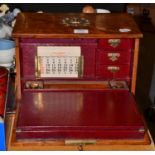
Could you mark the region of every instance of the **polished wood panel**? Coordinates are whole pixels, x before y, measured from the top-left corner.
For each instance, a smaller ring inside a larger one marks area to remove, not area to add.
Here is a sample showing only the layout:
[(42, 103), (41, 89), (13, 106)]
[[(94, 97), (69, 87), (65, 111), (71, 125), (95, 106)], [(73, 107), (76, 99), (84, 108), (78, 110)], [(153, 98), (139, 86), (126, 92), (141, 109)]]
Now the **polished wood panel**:
[[(43, 88), (39, 90), (34, 88), (35, 89), (29, 88), (25, 88), (24, 91), (37, 91), (35, 92), (42, 91), (59, 91), (61, 90), (66, 91), (70, 90), (74, 91), (81, 90), (81, 91), (88, 90), (103, 90), (107, 89), (106, 90), (111, 88), (108, 82), (103, 81), (99, 82), (92, 81), (88, 82), (81, 82), (83, 81), (77, 82), (72, 82), (70, 83), (66, 81), (58, 83), (51, 81), (53, 82), (49, 81), (51, 82), (47, 81), (44, 81), (46, 82), (43, 82)], [(33, 81), (34, 83), (37, 81)], [(92, 84), (93, 82), (93, 86)]]
[(139, 39), (135, 39), (134, 56), (133, 54), (133, 64), (132, 79), (131, 90), (133, 94), (135, 94), (136, 86), (137, 72), (138, 62), (139, 48)]
[(17, 39), (15, 39), (16, 45), (16, 61), (15, 59), (16, 63), (16, 68), (15, 73), (16, 71), (15, 85), (16, 98), (20, 100), (21, 96), (21, 76), (19, 75), (21, 75), (20, 60), (20, 56), (19, 51), (20, 53), (19, 48), (19, 40)]
[[(13, 37), (39, 38), (82, 38), (80, 37), (87, 38), (140, 38), (143, 36), (142, 35), (134, 21), (131, 15), (124, 13), (102, 14), (93, 14), (71, 13), (66, 13), (68, 14), (62, 13), (46, 13), (42, 14), (32, 13), (20, 13), (17, 18), (17, 23), (13, 31)], [(62, 20), (67, 17), (69, 18), (72, 17), (78, 17), (87, 19), (90, 21), (90, 25), (85, 27), (86, 26), (79, 26), (75, 27), (71, 26), (66, 26), (62, 24)], [(74, 34), (74, 29), (88, 29), (90, 33), (86, 34)], [(121, 28), (126, 28), (131, 29), (131, 31), (126, 33), (119, 32), (120, 27)]]
[(13, 127), (15, 127), (14, 118), (15, 118), (14, 115), (7, 115), (6, 119), (7, 121), (7, 141), (6, 139), (7, 145), (7, 149), (10, 150), (51, 150), (56, 151), (61, 150), (63, 151), (68, 150), (72, 150), (76, 151), (81, 150), (104, 150), (136, 150), (134, 151), (139, 150), (155, 150), (154, 144), (152, 139), (150, 139), (150, 136), (149, 131), (147, 131), (144, 137), (144, 139), (136, 140), (130, 139), (132, 140), (114, 140), (116, 139), (110, 140), (98, 140), (96, 144), (97, 145), (87, 145), (83, 146), (79, 145), (65, 145), (65, 142), (62, 140), (58, 140), (54, 141), (50, 140), (37, 140), (39, 141), (33, 140), (29, 140), (17, 141), (13, 140), (13, 134), (15, 134), (15, 130), (13, 130)]

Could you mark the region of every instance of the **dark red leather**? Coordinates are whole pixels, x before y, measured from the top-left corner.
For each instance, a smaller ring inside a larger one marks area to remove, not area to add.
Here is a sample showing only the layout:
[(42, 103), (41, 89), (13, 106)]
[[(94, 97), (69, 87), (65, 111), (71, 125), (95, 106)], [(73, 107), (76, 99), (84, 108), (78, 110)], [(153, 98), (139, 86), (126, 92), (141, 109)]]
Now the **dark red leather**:
[(0, 66), (0, 116), (4, 117), (5, 106), (7, 93), (8, 81), (8, 70), (4, 67)]
[[(112, 74), (108, 71), (106, 69), (103, 65), (109, 65), (107, 66), (115, 65), (119, 65), (121, 69), (115, 76), (116, 80), (120, 79), (122, 80), (129, 81), (131, 74), (130, 66), (132, 66), (131, 61), (131, 59), (133, 52), (131, 52), (133, 47), (133, 40), (131, 39), (121, 39), (121, 40), (120, 44), (116, 47), (114, 48), (109, 45), (108, 40), (109, 39), (82, 39), (78, 38), (80, 39), (22, 39), (20, 45), (20, 50), (21, 72), (21, 79), (29, 80), (28, 79), (34, 80), (35, 78), (35, 57), (37, 54), (37, 46), (80, 46), (82, 54), (84, 57), (83, 77), (77, 79), (80, 80), (98, 80), (98, 78), (105, 80), (105, 79), (112, 80), (113, 78), (113, 74)], [(109, 52), (116, 53), (120, 53), (120, 56), (117, 61), (113, 62), (107, 57), (107, 53), (111, 53)], [(63, 80), (62, 78), (59, 80)], [(125, 64), (126, 66), (123, 65)]]
[[(133, 48), (134, 43), (133, 39), (120, 39), (120, 43), (117, 45), (119, 46), (113, 47), (109, 44), (109, 39), (100, 39), (99, 41), (98, 48), (101, 48), (105, 50), (121, 50), (119, 51), (123, 50), (127, 50), (131, 51)], [(116, 39), (118, 38), (113, 38)]]
[[(114, 65), (123, 64), (129, 64), (130, 66), (131, 58), (131, 52), (127, 51), (121, 51), (123, 52), (117, 51), (106, 51), (102, 49), (98, 49), (96, 53), (96, 58), (97, 56), (96, 63), (99, 64), (110, 64)], [(119, 54), (119, 57), (116, 59), (118, 60), (112, 61), (108, 55), (109, 54), (112, 53)]]
[[(31, 138), (29, 139), (38, 138), (69, 139), (89, 138), (93, 139), (143, 139), (145, 130), (143, 122), (138, 112), (135, 101), (131, 93), (126, 90), (78, 90), (72, 91), (66, 90), (62, 91), (58, 90), (56, 91), (48, 90), (24, 90), (23, 84), (28, 80), (36, 80), (35, 73), (35, 57), (37, 54), (37, 46), (80, 46), (82, 55), (84, 56), (84, 76), (76, 79), (64, 79), (42, 78), (39, 80), (58, 80), (68, 80), (72, 81), (77, 80), (95, 81), (100, 80), (122, 80), (126, 81), (130, 87), (131, 72), (132, 65), (131, 62), (133, 51), (133, 39), (121, 39), (119, 45), (114, 48), (108, 43), (108, 39), (37, 39), (33, 39), (21, 39), (20, 46), (21, 75), (22, 89), (22, 98), (20, 102), (19, 116), (18, 117), (16, 135), (18, 139)], [(121, 54), (117, 61), (112, 61), (106, 56), (109, 52)], [(109, 66), (120, 67), (120, 71), (113, 73), (106, 68)]]
[(75, 139), (84, 138), (92, 138), (117, 139), (126, 139), (135, 138), (135, 139), (144, 137), (144, 127), (142, 119), (137, 110), (136, 104), (132, 95), (128, 91), (114, 90), (115, 91), (110, 90), (106, 91), (100, 91), (70, 92), (72, 91), (65, 92), (61, 91), (57, 92), (24, 92), (20, 105), (18, 122), (17, 123), (17, 138), (54, 138), (67, 139), (71, 138)]
[(81, 48), (81, 55), (84, 56), (84, 70), (83, 79), (86, 79), (91, 78), (91, 79), (95, 78), (95, 64), (96, 62), (95, 57), (95, 53), (97, 45), (97, 42), (95, 42), (95, 39), (86, 39), (82, 40), (78, 39), (77, 40), (71, 39), (52, 39), (54, 40), (48, 39), (43, 39), (42, 43), (40, 39), (37, 39), (33, 41), (33, 39), (24, 39), (25, 42), (21, 43), (20, 46), (21, 50), (21, 55), (20, 59), (22, 67), (21, 72), (22, 75), (20, 75), (26, 79), (35, 79), (35, 57), (37, 54), (37, 46), (80, 46)]
[[(114, 79), (125, 80), (123, 79), (128, 79), (130, 78), (129, 74), (130, 76), (130, 66), (128, 65), (97, 65), (96, 68), (96, 76), (103, 79), (107, 80)], [(113, 73), (112, 71), (108, 70), (108, 67), (119, 67), (119, 70)]]

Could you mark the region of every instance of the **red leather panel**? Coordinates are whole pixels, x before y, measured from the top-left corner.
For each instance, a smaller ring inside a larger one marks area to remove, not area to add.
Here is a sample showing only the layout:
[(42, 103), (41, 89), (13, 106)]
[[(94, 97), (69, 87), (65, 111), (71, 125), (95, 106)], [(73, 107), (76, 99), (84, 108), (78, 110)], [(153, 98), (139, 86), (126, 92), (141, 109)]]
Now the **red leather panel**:
[(109, 42), (110, 39), (100, 39), (99, 41), (98, 48), (102, 48), (106, 50), (129, 50), (133, 49), (133, 43), (134, 43), (133, 39), (120, 39), (120, 44), (119, 42), (118, 46), (115, 47), (111, 46), (111, 44)]
[[(97, 77), (105, 79), (105, 80), (120, 79), (124, 80), (129, 79), (130, 75), (130, 66), (128, 65), (97, 65), (96, 70), (96, 75)], [(119, 70), (115, 72), (113, 72), (109, 70), (108, 71), (108, 67), (119, 67)]]
[[(37, 54), (37, 46), (80, 46), (81, 48), (81, 52), (83, 57), (84, 55), (84, 71), (83, 78), (95, 78), (95, 53), (97, 45), (97, 43), (94, 43), (94, 38), (92, 41), (88, 39), (88, 41), (85, 39), (84, 41), (79, 39), (80, 40), (69, 39), (65, 40), (61, 39), (62, 40), (57, 39), (52, 40), (50, 39), (44, 39), (43, 38), (43, 43), (40, 43), (41, 42), (40, 39), (36, 39), (35, 42), (29, 42), (32, 40), (28, 39), (27, 42), (21, 43), (21, 57), (20, 57), (22, 69), (21, 68), (22, 77), (26, 78), (30, 78), (34, 79), (35, 77), (35, 57)], [(26, 41), (26, 39), (23, 40)], [(44, 43), (45, 41), (47, 42), (45, 43)], [(59, 40), (59, 42), (57, 41)]]
[[(121, 64), (130, 64), (131, 58), (131, 52), (127, 51), (120, 51), (122, 52), (118, 51), (105, 51), (102, 49), (98, 49), (96, 53), (97, 54), (96, 61), (97, 64), (110, 64), (114, 65), (118, 64), (116, 65)], [(109, 56), (113, 54), (115, 54), (119, 55), (117, 58), (117, 60), (111, 60), (113, 59)]]
[(143, 138), (144, 134), (144, 126), (141, 117), (137, 111), (136, 104), (132, 95), (128, 91), (118, 90), (113, 91), (109, 90), (110, 91), (100, 91), (70, 92), (72, 91), (65, 92), (59, 91), (61, 92), (24, 92), (23, 97), (20, 104), (19, 116), (17, 124), (17, 138), (80, 138), (105, 138), (109, 139), (116, 138)]

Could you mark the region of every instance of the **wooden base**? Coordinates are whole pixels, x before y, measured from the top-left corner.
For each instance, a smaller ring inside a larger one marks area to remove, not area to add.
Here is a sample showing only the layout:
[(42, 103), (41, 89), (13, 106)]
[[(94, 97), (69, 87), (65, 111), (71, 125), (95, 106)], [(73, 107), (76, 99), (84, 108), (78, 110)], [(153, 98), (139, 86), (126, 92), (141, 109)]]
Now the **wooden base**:
[(149, 131), (145, 134), (145, 138), (142, 140), (97, 140), (96, 144), (80, 145), (67, 145), (66, 146), (65, 141), (61, 140), (60, 141), (44, 140), (24, 140), (16, 141), (15, 136), (15, 130), (14, 126), (15, 120), (15, 114), (10, 114), (12, 115), (7, 115), (6, 120), (6, 136), (7, 150), (51, 150), (55, 151), (58, 150), (62, 151), (73, 150), (77, 151), (84, 150), (97, 150), (95, 151), (103, 150), (107, 150), (105, 151), (112, 150), (136, 150), (134, 151), (141, 150), (155, 150), (155, 146), (152, 139), (150, 134)]

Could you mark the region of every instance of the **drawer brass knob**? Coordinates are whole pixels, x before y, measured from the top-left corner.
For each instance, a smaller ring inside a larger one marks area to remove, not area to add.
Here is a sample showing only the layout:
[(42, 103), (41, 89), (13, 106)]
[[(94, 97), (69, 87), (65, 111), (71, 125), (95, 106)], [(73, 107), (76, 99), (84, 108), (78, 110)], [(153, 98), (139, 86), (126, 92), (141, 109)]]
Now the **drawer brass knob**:
[(108, 42), (110, 45), (111, 46), (115, 48), (116, 47), (120, 44), (121, 40), (119, 39), (109, 39)]
[(109, 71), (113, 73), (115, 73), (119, 71), (120, 69), (120, 67), (116, 66), (109, 66), (107, 67), (108, 71)]
[(117, 61), (120, 56), (120, 53), (108, 53), (107, 55), (109, 59), (110, 60), (114, 62), (115, 61)]

